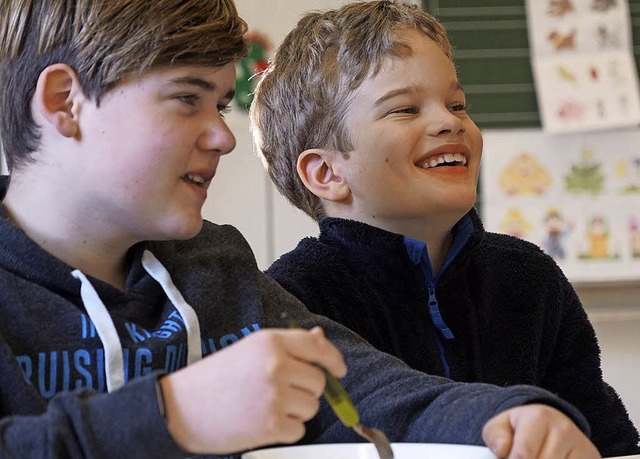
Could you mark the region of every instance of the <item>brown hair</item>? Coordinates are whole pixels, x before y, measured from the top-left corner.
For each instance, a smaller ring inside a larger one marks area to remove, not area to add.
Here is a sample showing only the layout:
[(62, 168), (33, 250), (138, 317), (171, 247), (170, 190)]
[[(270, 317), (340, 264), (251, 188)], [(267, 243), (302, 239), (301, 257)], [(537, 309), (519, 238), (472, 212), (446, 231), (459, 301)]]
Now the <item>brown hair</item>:
[(0, 7), (0, 113), (0, 126), (4, 150), (10, 170), (30, 161), (39, 144), (39, 131), (31, 112), (31, 102), (39, 75), (46, 67), (56, 63), (66, 63), (75, 70), (82, 84), (84, 93), (98, 102), (105, 93), (126, 75), (162, 66), (185, 65), (222, 66), (246, 54), (246, 44), (243, 38), (247, 25), (239, 16), (232, 0), (129, 0), (2, 0)]
[(351, 95), (368, 76), (376, 76), (386, 56), (400, 56), (411, 53), (410, 43), (403, 43), (398, 40), (398, 31), (407, 28), (414, 29), (435, 41), (451, 59), (451, 46), (444, 28), (436, 19), (416, 5), (390, 0), (353, 2), (337, 9), (324, 12), (313, 12), (304, 16), (279, 46), (256, 88), (250, 111), (252, 130), (255, 145), (273, 182), (281, 193), (294, 205), (316, 220), (323, 218), (325, 213), (320, 199), (308, 190), (298, 176), (296, 166), (299, 153), (311, 148), (322, 148), (344, 153), (352, 149), (348, 126), (345, 125), (344, 116), (351, 102)]

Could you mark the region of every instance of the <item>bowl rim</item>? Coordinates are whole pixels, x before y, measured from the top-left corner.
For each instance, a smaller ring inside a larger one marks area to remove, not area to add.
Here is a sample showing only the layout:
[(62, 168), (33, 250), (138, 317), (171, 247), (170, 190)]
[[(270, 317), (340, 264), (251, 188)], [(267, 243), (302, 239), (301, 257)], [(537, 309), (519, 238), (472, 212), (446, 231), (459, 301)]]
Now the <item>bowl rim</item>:
[[(326, 443), (291, 445), (280, 445), (257, 448), (246, 452), (242, 455), (242, 459), (259, 459), (261, 452), (272, 454), (280, 452), (303, 452), (307, 450), (322, 448), (329, 450), (349, 448), (373, 448), (373, 444), (364, 442), (356, 442), (352, 443)], [(443, 443), (411, 442), (391, 442), (392, 447), (402, 449), (424, 448), (425, 446), (430, 449), (443, 449), (441, 448), (472, 451), (476, 450), (479, 452), (491, 453), (492, 457), (497, 458), (488, 447), (479, 445)]]

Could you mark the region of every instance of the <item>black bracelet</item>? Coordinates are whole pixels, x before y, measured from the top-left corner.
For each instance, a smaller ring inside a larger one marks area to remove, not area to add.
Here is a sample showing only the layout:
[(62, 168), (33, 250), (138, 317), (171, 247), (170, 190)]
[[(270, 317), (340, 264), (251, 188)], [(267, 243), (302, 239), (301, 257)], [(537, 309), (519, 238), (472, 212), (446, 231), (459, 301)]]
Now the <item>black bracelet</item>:
[(161, 377), (158, 377), (155, 382), (156, 393), (157, 401), (159, 412), (162, 418), (166, 420), (166, 414), (165, 403), (164, 392), (160, 381)]

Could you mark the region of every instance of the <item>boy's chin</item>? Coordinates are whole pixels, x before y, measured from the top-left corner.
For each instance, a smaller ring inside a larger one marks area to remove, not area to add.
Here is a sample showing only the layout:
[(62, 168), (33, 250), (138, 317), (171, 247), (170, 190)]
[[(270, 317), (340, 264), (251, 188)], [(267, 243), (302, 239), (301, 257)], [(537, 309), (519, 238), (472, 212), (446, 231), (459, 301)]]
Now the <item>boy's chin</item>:
[(198, 218), (191, 218), (187, 221), (183, 221), (179, 224), (175, 226), (165, 233), (166, 235), (165, 240), (185, 240), (190, 239), (198, 235), (202, 229), (204, 223), (202, 217)]

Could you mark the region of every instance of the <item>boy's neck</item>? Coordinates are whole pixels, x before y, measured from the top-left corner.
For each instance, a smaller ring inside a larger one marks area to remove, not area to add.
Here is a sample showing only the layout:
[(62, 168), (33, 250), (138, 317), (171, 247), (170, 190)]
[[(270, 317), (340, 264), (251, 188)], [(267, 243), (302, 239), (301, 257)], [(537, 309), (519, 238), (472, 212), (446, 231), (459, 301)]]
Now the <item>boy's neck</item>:
[(78, 221), (62, 213), (62, 208), (51, 205), (51, 198), (40, 196), (32, 189), (26, 193), (22, 192), (25, 183), (13, 178), (2, 205), (8, 220), (23, 231), (42, 248), (62, 261), (86, 274), (108, 283), (119, 289), (124, 290), (129, 268), (127, 264), (127, 253), (129, 246), (107, 239), (101, 239), (98, 233), (87, 228)]
[[(375, 219), (370, 221), (360, 218), (359, 220), (370, 225), (395, 233), (415, 239), (423, 241), (427, 244), (427, 248), (430, 260), (435, 274), (437, 275), (445, 261), (449, 250), (453, 242), (453, 234), (452, 229), (462, 216), (453, 215), (447, 217), (429, 218), (426, 217), (412, 220), (385, 220)], [(349, 217), (353, 219), (357, 220), (359, 218)]]
[(399, 233), (405, 236), (424, 241), (426, 243), (430, 261), (433, 269), (434, 275), (438, 275), (445, 261), (450, 248), (453, 242), (453, 233), (452, 231), (453, 225), (447, 225), (437, 228), (429, 227), (429, 229), (425, 228), (419, 228), (413, 231), (407, 227), (407, 231)]
[(427, 249), (433, 270), (435, 275), (438, 275), (445, 261), (450, 248), (453, 242), (453, 234), (451, 230), (437, 241), (425, 241), (427, 244)]

